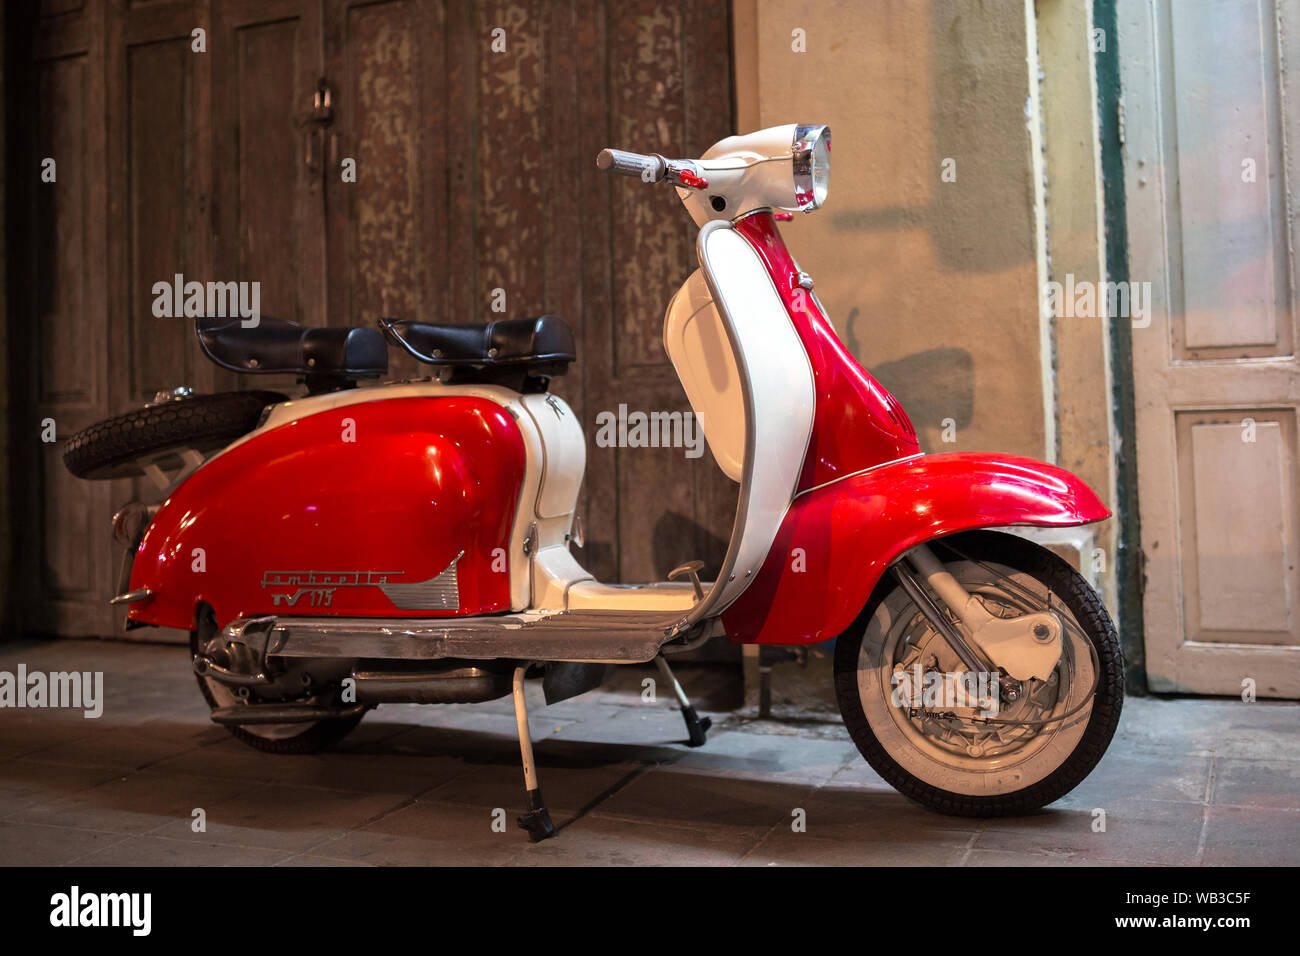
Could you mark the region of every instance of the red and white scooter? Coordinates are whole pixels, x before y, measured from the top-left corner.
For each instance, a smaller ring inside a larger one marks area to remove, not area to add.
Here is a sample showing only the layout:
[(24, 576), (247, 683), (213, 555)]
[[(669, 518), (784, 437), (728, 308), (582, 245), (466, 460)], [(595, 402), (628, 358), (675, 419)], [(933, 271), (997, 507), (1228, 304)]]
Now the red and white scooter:
[[(587, 443), (572, 410), (547, 387), (575, 357), (572, 333), (555, 315), (468, 326), (381, 319), (380, 328), (310, 328), (266, 318), (254, 329), (226, 317), (198, 320), (199, 345), (219, 365), (246, 373), (298, 373), (309, 394), (292, 400), (265, 391), (196, 396), (184, 388), (72, 437), (64, 459), (83, 478), (149, 474), (167, 491), (161, 506), (129, 505), (115, 517), (115, 532), (129, 549), (116, 602), (127, 606), (128, 625), (187, 629), (197, 678), (216, 721), (259, 750), (287, 753), (318, 749), (354, 728), (368, 708), (384, 702), (474, 702), (514, 695), (529, 805), (519, 822), (537, 840), (555, 832), (540, 793), (528, 730), (523, 678), (540, 673), (548, 703), (597, 687), (608, 665), (654, 661), (680, 701), (693, 745), (703, 744), (708, 722), (697, 717), (665, 659), (721, 635), (736, 642), (805, 645), (836, 638), (835, 688), (848, 731), (871, 766), (904, 794), (941, 812), (984, 816), (1033, 810), (1067, 793), (1093, 768), (1113, 736), (1122, 702), (1122, 660), (1115, 629), (1096, 593), (1067, 563), (1034, 542), (990, 528), (1086, 525), (1110, 514), (1089, 487), (1060, 468), (1019, 457), (980, 453), (923, 455), (904, 409), (850, 356), (781, 238), (776, 221), (819, 208), (827, 196), (831, 137), (827, 127), (790, 125), (725, 139), (695, 161), (605, 149), (597, 166), (650, 183), (670, 182), (698, 226), (698, 265), (668, 306), (663, 340), (719, 467), (741, 487), (729, 548), (712, 582), (699, 580), (700, 561), (671, 570), (666, 581), (637, 586), (600, 584), (570, 554)], [(358, 380), (384, 376), (390, 342), (432, 367), (430, 379), (357, 388)]]

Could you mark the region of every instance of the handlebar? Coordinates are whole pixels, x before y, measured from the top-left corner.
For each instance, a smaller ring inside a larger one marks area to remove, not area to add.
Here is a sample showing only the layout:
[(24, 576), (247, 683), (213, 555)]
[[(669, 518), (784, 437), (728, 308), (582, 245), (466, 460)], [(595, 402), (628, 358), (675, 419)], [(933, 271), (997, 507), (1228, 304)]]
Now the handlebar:
[(640, 178), (647, 182), (659, 182), (665, 177), (667, 164), (665, 158), (656, 154), (645, 154), (610, 148), (605, 148), (598, 154), (596, 162), (599, 169), (618, 175)]
[(599, 169), (619, 175), (638, 178), (647, 183), (656, 183), (667, 179), (677, 185), (695, 189), (706, 189), (709, 182), (699, 175), (695, 164), (688, 160), (670, 160), (660, 154), (645, 154), (610, 148), (601, 149), (596, 159), (596, 164)]

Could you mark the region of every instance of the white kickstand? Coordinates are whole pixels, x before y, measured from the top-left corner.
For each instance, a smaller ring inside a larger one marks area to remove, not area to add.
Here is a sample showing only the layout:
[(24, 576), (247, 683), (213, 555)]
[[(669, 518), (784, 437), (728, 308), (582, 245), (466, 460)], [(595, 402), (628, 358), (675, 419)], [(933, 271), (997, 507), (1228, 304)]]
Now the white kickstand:
[(556, 828), (543, 801), (537, 774), (528, 722), (527, 708), (524, 693), (524, 677), (526, 669), (526, 665), (515, 668), (513, 678), (513, 696), (529, 811), (518, 818), (518, 825), (527, 831), (532, 842), (539, 842), (556, 834)]
[(673, 674), (663, 654), (655, 657), (655, 662), (663, 678), (673, 689), (678, 701), (689, 735), (687, 745), (691, 747), (701, 747), (706, 741), (706, 734), (712, 723), (709, 717), (700, 718), (691, 704), (682, 687)]

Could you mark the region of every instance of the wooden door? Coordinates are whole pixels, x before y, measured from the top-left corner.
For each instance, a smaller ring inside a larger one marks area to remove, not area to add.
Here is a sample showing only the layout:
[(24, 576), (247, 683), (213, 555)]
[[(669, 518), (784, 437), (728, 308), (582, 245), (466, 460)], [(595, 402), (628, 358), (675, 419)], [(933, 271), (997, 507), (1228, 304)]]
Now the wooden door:
[(1300, 366), (1296, 358), (1296, 220), (1294, 151), (1300, 143), (1300, 102), (1279, 62), (1300, 62), (1300, 2), (1172, 1), (1121, 4), (1119, 45), (1125, 106), (1125, 165), (1131, 280), (1149, 283), (1153, 300), (1149, 316), (1135, 318), (1132, 331), (1142, 546), (1146, 564), (1145, 625), (1148, 678), (1153, 689), (1239, 695), (1251, 683), (1260, 696), (1300, 698), (1300, 505), (1296, 421), (1300, 400)]
[[(154, 314), (155, 284), (180, 276), (203, 282), (223, 278), (213, 272), (211, 116), (211, 53), (198, 51), (194, 28), (210, 28), (201, 5), (181, 4), (154, 10), (124, 0), (113, 0), (107, 6), (105, 91), (106, 95), (108, 211), (100, 227), (106, 226), (109, 262), (108, 299), (108, 405), (103, 414), (118, 413), (150, 401), (158, 392), (185, 386), (201, 392), (214, 390), (216, 371), (195, 349), (192, 320), (181, 317), (159, 317)], [(145, 477), (110, 482), (111, 506), (96, 515), (89, 539), (97, 547), (109, 538), (110, 513), (127, 501), (160, 503), (164, 492)], [(113, 632), (147, 640), (185, 640), (183, 632), (124, 632), (125, 614), (115, 608), (110, 622)], [(113, 575), (99, 583), (100, 600), (116, 591), (123, 548), (113, 543)], [(211, 50), (211, 33), (202, 42)]]
[[(56, 159), (57, 182), (25, 191), (29, 206), (15, 211), (9, 235), (33, 234), (37, 241), (17, 247), (11, 260), (38, 280), (13, 296), (19, 403), (29, 420), (54, 419), (60, 440), (105, 416), (139, 406), (160, 390), (186, 385), (201, 391), (253, 385), (218, 370), (196, 350), (191, 321), (153, 315), (153, 284), (181, 274), (188, 280), (258, 281), (263, 312), (316, 323), (323, 317), (325, 244), (321, 180), (305, 169), (302, 125), (322, 66), (319, 5), (315, 0), (275, 0), (142, 4), (119, 0), (49, 2), (34, 15), (8, 24), (34, 38), (30, 62), (11, 67), (10, 76), (31, 76), (38, 90), (28, 115), (15, 117), (11, 129), (36, 128), (21, 166), (37, 170), (43, 156)], [(128, 500), (157, 501), (161, 493), (147, 481), (84, 482), (65, 472), (60, 446), (35, 443), (37, 466), (17, 483), (15, 521), (21, 552), (19, 626), (22, 630), (70, 635), (122, 633), (122, 614), (106, 605), (117, 583), (121, 552), (109, 535), (111, 513)]]
[[(311, 326), (325, 324), (326, 271), (324, 127), (314, 119), (313, 106), (324, 69), (319, 0), (225, 0), (213, 4), (211, 27), (211, 142), (213, 201), (208, 216), (211, 231), (213, 274), (224, 281), (258, 282), (261, 313)], [(212, 367), (219, 390), (270, 389), (293, 395), (300, 391), (292, 376), (239, 375)], [(192, 336), (188, 348), (206, 367), (212, 365), (194, 349)]]
[[(564, 316), (578, 336), (579, 361), (552, 388), (572, 404), (588, 432), (588, 470), (582, 507), (587, 542), (579, 558), (602, 580), (659, 579), (676, 564), (697, 557), (719, 566), (729, 535), (737, 491), (708, 457), (688, 461), (680, 449), (601, 449), (594, 441), (596, 415), (603, 410), (685, 411), (689, 408), (661, 345), (663, 313), (676, 288), (696, 266), (693, 226), (669, 189), (609, 178), (594, 167), (595, 154), (607, 144), (693, 157), (733, 131), (726, 1), (661, 3), (608, 0), (447, 2), (329, 0), (325, 22), (327, 79), (336, 94), (326, 181), (329, 240), (329, 323), (370, 322), (384, 314), (435, 322), (468, 323), (553, 312)], [(408, 360), (395, 356), (394, 376), (425, 374)], [(354, 158), (357, 181), (344, 182), (339, 164)]]
[(211, 215), (215, 274), (228, 279), (260, 283), (260, 308), (265, 314), (310, 325), (325, 324), (324, 164), (319, 126), (312, 119), (313, 100), (322, 71), (320, 4), (315, 0), (238, 0), (214, 5), (212, 29), (212, 155), (216, 203)]
[(605, 181), (592, 168), (594, 155), (603, 145), (683, 157), (698, 157), (730, 129), (731, 97), (727, 12), (724, 5), (688, 2), (673, 4), (608, 4), (603, 33), (589, 52), (582, 89), (601, 90), (600, 77), (608, 76), (603, 98), (585, 97), (581, 128), (591, 133), (575, 163), (586, 169), (592, 194), (608, 193), (607, 220), (602, 214), (593, 241), (607, 233), (609, 242), (585, 247), (585, 255), (597, 257), (588, 278), (610, 275), (610, 285), (590, 287), (584, 321), (587, 356), (588, 501), (596, 540), (588, 555), (593, 568), (629, 581), (658, 579), (683, 561), (700, 558), (711, 575), (720, 565), (728, 544), (738, 488), (723, 476), (709, 454), (691, 461), (677, 448), (598, 448), (592, 440), (596, 414), (626, 405), (630, 411), (689, 411), (690, 407), (662, 348), (663, 313), (673, 292), (697, 266), (694, 227), (669, 191), (626, 179)]
[[(106, 230), (109, 203), (105, 167), (104, 10), (101, 4), (78, 10), (76, 4), (50, 1), (33, 10), (7, 9), (6, 29), (24, 42), (10, 42), (7, 75), (23, 77), (30, 96), (10, 96), (11, 196), (8, 227), (11, 354), (8, 358), (15, 402), (13, 415), (15, 572), (15, 623), (20, 630), (39, 633), (90, 634), (110, 631), (112, 618), (104, 596), (115, 580), (114, 552), (107, 534), (107, 518), (112, 512), (112, 490), (104, 484), (89, 485), (73, 478), (62, 465), (62, 440), (102, 416), (110, 401)], [(41, 440), (52, 423), (58, 443)], [(42, 171), (52, 169), (53, 181), (43, 181)]]
[[(10, 117), (29, 170), (46, 154), (58, 158), (58, 185), (32, 189), (13, 213), (9, 236), (33, 236), (11, 255), (12, 272), (36, 279), (11, 297), (15, 385), (23, 422), (55, 418), (60, 438), (181, 384), (204, 390), (293, 385), (219, 372), (196, 349), (189, 321), (153, 317), (152, 286), (179, 273), (191, 280), (260, 282), (262, 312), (310, 324), (367, 324), (383, 314), (460, 324), (552, 312), (566, 317), (579, 337), (579, 361), (553, 387), (574, 406), (589, 434), (589, 469), (584, 487), (585, 563), (605, 580), (649, 580), (696, 556), (717, 567), (725, 550), (737, 493), (707, 455), (692, 461), (679, 449), (599, 448), (594, 442), (596, 414), (604, 410), (673, 411), (689, 408), (660, 344), (663, 310), (695, 265), (693, 227), (669, 188), (611, 179), (595, 169), (594, 156), (606, 144), (693, 157), (733, 131), (727, 3), (598, 0), (204, 0), (144, 3), (121, 0), (47, 0), (40, 12), (5, 24), (34, 38), (16, 75), (30, 77), (37, 92), (26, 115)], [(143, 481), (81, 482), (65, 473), (58, 447), (30, 441), (37, 464), (16, 489), (22, 629), (64, 634), (120, 633), (120, 616), (104, 604), (115, 586), (117, 553), (108, 535), (111, 513), (129, 499), (156, 500), (159, 493)], [(393, 378), (428, 373), (393, 352)], [(312, 112), (316, 91), (329, 90), (329, 115)]]

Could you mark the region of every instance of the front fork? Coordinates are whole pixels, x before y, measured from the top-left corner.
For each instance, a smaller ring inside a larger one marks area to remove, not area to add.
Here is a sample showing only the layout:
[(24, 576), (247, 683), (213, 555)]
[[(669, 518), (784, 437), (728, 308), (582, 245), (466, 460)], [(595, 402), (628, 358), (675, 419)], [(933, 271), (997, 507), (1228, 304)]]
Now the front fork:
[[(907, 552), (891, 567), (904, 590), (969, 671), (991, 673), (1000, 670), (1016, 681), (1048, 679), (1060, 658), (1062, 622), (1051, 610), (1026, 613), (1009, 618), (995, 616), (951, 574), (927, 545), (920, 545)], [(922, 585), (922, 580), (958, 620), (955, 625)]]

